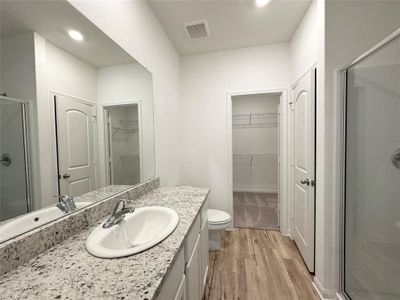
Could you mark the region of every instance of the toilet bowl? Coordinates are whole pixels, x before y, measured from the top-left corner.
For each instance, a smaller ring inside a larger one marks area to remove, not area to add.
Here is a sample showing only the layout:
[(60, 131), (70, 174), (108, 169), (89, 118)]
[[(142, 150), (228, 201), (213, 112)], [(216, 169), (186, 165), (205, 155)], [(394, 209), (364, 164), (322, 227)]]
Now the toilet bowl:
[(220, 210), (212, 209), (208, 209), (207, 214), (208, 219), (209, 239), (209, 249), (212, 251), (216, 251), (220, 250), (221, 246), (221, 231), (222, 231), (230, 227), (232, 218), (228, 213)]

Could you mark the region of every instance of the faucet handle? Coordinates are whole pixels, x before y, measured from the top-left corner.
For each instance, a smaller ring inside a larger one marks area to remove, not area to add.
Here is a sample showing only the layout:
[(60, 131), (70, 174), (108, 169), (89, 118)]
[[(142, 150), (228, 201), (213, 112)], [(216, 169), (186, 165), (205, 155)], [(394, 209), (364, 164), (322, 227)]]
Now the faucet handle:
[(65, 204), (66, 203), (61, 202), (57, 202), (56, 207), (61, 210), (64, 214), (67, 214), (68, 212), (67, 208)]
[(59, 201), (62, 202), (73, 200), (73, 197), (68, 195), (56, 195), (52, 197), (57, 198), (59, 198)]
[(115, 215), (119, 208), (121, 203), (122, 203), (121, 211), (122, 209), (123, 211), (126, 207), (127, 201), (126, 199), (121, 199), (119, 200), (118, 200), (114, 207), (113, 214), (114, 215)]
[(63, 203), (67, 210), (67, 212), (71, 212), (77, 209), (76, 205), (72, 196), (66, 195), (57, 195), (53, 197), (59, 198), (59, 202), (62, 203)]

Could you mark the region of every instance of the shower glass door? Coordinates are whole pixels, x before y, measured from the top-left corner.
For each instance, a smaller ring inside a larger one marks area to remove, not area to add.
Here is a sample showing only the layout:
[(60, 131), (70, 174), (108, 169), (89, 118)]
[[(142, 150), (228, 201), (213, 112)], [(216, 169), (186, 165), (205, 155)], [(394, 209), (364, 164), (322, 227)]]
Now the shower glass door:
[(345, 295), (352, 300), (367, 300), (372, 299), (389, 300), (400, 299), (400, 38), (393, 37), (357, 63), (346, 69), (346, 139), (344, 209), (344, 240), (342, 282)]
[(1, 97), (0, 100), (0, 222), (23, 214), (30, 211), (29, 203), (28, 172), (26, 140), (25, 103)]

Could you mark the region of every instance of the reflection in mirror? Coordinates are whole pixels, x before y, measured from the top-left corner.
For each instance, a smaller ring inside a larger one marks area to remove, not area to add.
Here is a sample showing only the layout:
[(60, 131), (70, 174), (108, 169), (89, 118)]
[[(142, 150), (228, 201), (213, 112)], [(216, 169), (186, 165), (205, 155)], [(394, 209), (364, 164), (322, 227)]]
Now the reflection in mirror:
[[(65, 0), (51, 1), (0, 1), (1, 40), (0, 51), (0, 242), (69, 213), (75, 202), (78, 210), (93, 201), (95, 192), (97, 201), (127, 189), (132, 186), (155, 177), (152, 77), (148, 71), (81, 14)], [(74, 196), (72, 205), (70, 198), (59, 199), (59, 195)]]
[(121, 105), (106, 107), (107, 127), (107, 132), (106, 149), (109, 159), (108, 170), (107, 174), (109, 174), (108, 179), (109, 184), (128, 184), (133, 185), (140, 182), (140, 141), (139, 137), (140, 133), (139, 123), (138, 104), (131, 104), (129, 105)]
[(31, 202), (30, 193), (26, 171), (29, 164), (27, 160), (27, 149), (25, 143), (27, 139), (26, 122), (26, 103), (15, 99), (9, 100), (4, 97), (0, 97), (0, 190), (0, 222), (28, 212), (31, 208)]

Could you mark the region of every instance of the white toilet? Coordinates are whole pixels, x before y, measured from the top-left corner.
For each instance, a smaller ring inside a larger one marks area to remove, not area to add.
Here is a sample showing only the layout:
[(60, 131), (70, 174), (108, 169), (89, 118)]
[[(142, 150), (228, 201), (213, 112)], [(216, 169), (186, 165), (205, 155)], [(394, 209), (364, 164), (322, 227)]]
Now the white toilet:
[(212, 251), (216, 251), (220, 250), (221, 246), (221, 231), (226, 229), (230, 227), (232, 218), (228, 213), (220, 210), (212, 209), (208, 209), (207, 214), (208, 219), (209, 239), (209, 249)]

